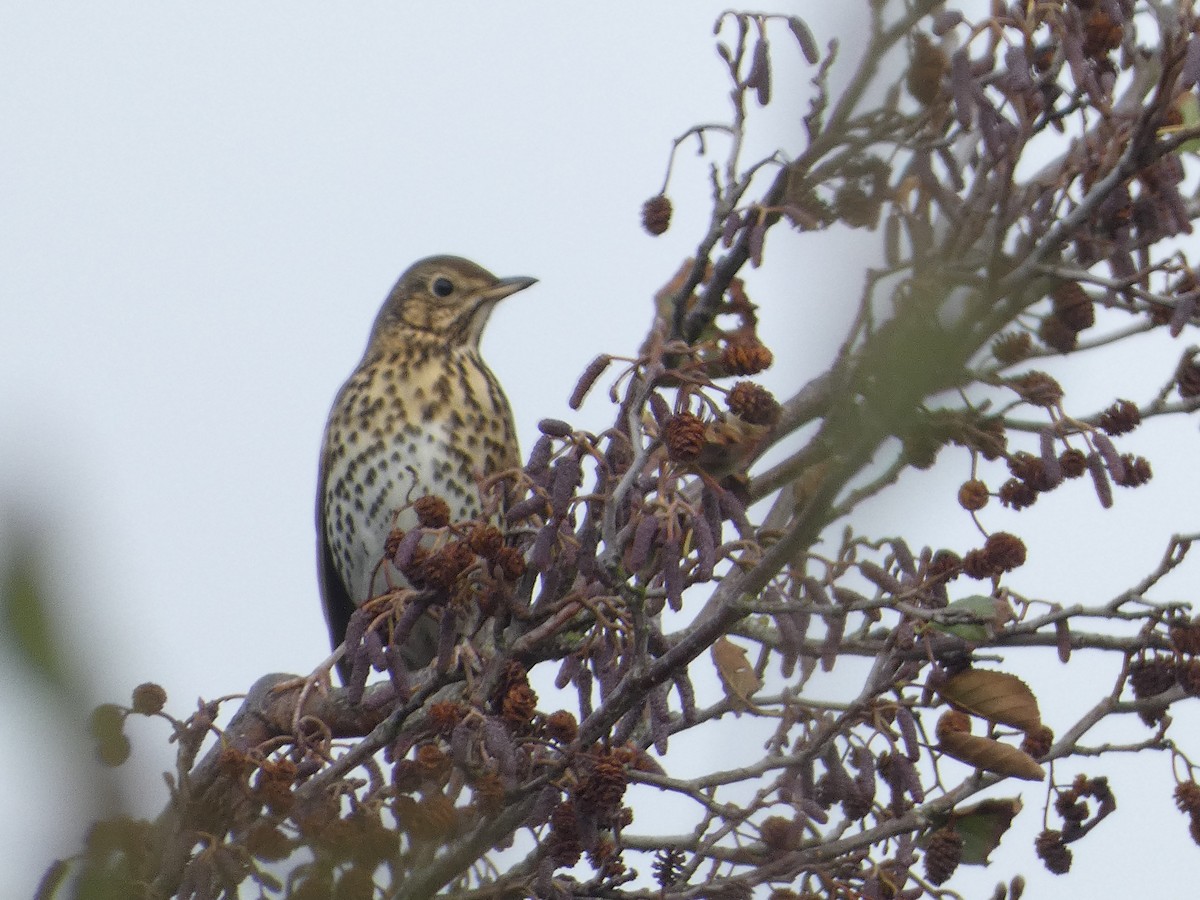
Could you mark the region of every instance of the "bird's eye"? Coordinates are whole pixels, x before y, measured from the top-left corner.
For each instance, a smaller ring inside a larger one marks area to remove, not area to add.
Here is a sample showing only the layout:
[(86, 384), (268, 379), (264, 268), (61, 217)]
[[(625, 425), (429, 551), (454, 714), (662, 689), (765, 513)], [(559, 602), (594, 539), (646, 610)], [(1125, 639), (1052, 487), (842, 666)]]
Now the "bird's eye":
[(435, 295), (442, 298), (448, 297), (454, 291), (454, 285), (448, 278), (442, 277), (438, 277), (432, 283), (432, 290)]

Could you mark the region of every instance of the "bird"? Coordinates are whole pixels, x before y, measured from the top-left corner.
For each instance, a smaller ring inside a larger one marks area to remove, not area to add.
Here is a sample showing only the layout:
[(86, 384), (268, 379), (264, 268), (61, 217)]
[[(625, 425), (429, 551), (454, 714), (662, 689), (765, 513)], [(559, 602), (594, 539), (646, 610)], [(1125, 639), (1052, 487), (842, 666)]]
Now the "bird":
[[(536, 283), (531, 277), (500, 278), (466, 258), (442, 255), (419, 260), (401, 275), (377, 312), (362, 359), (336, 395), (326, 423), (320, 455), (316, 509), (318, 574), (321, 597), (333, 649), (342, 644), (354, 609), (406, 580), (390, 562), (381, 564), (392, 529), (409, 530), (418, 524), (410, 503), (426, 495), (441, 497), (449, 506), (451, 522), (479, 517), (483, 508), (478, 486), (481, 479), (521, 464), (512, 409), (498, 380), (482, 359), (479, 342), (490, 315), (499, 301)], [(436, 653), (436, 627), (429, 621), (414, 629), (399, 652), (410, 671), (425, 667)], [(342, 681), (349, 684), (350, 664), (345, 656), (337, 662)]]

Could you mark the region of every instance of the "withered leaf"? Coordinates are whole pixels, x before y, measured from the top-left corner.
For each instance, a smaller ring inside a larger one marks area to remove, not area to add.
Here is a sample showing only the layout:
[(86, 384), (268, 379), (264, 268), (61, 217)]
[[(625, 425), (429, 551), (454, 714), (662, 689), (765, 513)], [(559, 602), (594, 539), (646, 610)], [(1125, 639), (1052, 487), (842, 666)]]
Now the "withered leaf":
[(958, 732), (943, 735), (938, 747), (946, 754), (977, 768), (1003, 775), (1033, 781), (1042, 781), (1045, 776), (1044, 770), (1032, 757), (1019, 749), (990, 738)]
[(726, 694), (738, 709), (750, 709), (753, 705), (750, 698), (761, 688), (762, 683), (749, 662), (746, 649), (721, 636), (713, 645), (710, 652), (715, 667), (724, 687)]
[(1007, 673), (982, 669), (967, 669), (948, 678), (937, 687), (938, 693), (954, 707), (992, 722), (1008, 725), (1026, 731), (1037, 728), (1041, 722), (1037, 700), (1030, 688), (1020, 678)]

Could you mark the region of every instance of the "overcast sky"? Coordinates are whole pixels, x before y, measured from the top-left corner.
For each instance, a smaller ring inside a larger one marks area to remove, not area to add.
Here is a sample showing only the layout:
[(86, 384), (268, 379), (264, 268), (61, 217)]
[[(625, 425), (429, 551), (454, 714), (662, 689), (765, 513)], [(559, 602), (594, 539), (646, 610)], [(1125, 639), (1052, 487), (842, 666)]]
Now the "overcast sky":
[[(318, 444), (331, 398), (360, 356), (374, 312), (401, 270), (431, 252), (467, 255), (500, 275), (535, 275), (541, 282), (499, 308), (484, 339), (485, 355), (508, 390), (526, 450), (543, 415), (603, 428), (607, 414), (601, 390), (580, 415), (564, 405), (578, 372), (599, 352), (633, 353), (650, 318), (650, 297), (695, 245), (708, 209), (707, 171), (689, 144), (676, 169), (676, 225), (656, 240), (638, 228), (639, 205), (659, 188), (672, 138), (694, 123), (725, 118), (727, 85), (710, 30), (724, 3), (680, 0), (668, 3), (544, 4), (366, 4), (353, 15), (327, 4), (7, 4), (0, 9), (0, 517), (10, 526), (36, 530), (48, 549), (55, 608), (89, 682), (88, 703), (124, 699), (140, 681), (159, 681), (182, 717), (198, 698), (241, 692), (266, 671), (308, 672), (328, 651), (315, 580), (313, 509)], [(82, 738), (61, 730), (2, 656), (4, 726), (0, 765), (17, 810), (0, 818), (0, 896), (26, 896), (49, 858), (75, 850), (79, 831), (60, 826), (80, 783), (54, 775)], [(750, 283), (779, 364), (762, 381), (782, 392), (822, 370), (858, 296), (864, 235), (787, 237), (769, 276)], [(1115, 592), (1147, 569), (1171, 531), (1194, 528), (1195, 478), (1173, 481), (1174, 519), (1165, 520), (1153, 488), (1118, 497), (1125, 508), (1098, 526), (1102, 537), (1037, 570), (1050, 587), (1078, 592), (1084, 572), (1101, 597)], [(149, 815), (162, 804), (160, 770), (171, 764), (163, 726), (152, 724), (135, 744), (133, 807)], [(929, 488), (902, 486), (896, 497), (871, 508), (875, 533), (905, 529)], [(1012, 527), (1065, 539), (1080, 510), (1099, 515), (1093, 497), (1080, 497)], [(806, 104), (763, 114), (751, 151), (798, 146), (796, 115)], [(1152, 460), (1163, 482), (1195, 463), (1195, 428), (1177, 432)], [(1122, 868), (1087, 843), (1078, 853), (1077, 891)], [(963, 542), (970, 525), (950, 511), (922, 518), (922, 539)], [(777, 92), (808, 78), (782, 31), (777, 42)], [(1163, 795), (1154, 801), (1167, 833), (1154, 846), (1186, 845), (1184, 823)], [(1026, 848), (1013, 848), (1007, 866), (981, 874), (980, 886), (1036, 866)], [(1088, 372), (1079, 412), (1112, 402), (1112, 385)], [(808, 18), (822, 45), (835, 31), (818, 7)], [(841, 26), (846, 59), (854, 59), (855, 29)], [(1165, 373), (1152, 372), (1139, 400), (1147, 399)], [(1041, 796), (1028, 792), (1026, 818), (1036, 818)], [(1127, 839), (1134, 825), (1126, 819), (1111, 826)]]

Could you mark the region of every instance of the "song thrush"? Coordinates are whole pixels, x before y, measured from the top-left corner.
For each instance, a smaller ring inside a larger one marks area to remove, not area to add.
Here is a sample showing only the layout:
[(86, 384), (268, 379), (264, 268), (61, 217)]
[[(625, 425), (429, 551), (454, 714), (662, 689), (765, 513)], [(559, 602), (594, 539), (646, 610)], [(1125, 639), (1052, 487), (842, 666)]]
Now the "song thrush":
[[(331, 641), (335, 648), (343, 642), (350, 617), (358, 605), (406, 581), (384, 558), (386, 541), (393, 528), (411, 529), (418, 523), (409, 503), (427, 494), (442, 497), (450, 507), (452, 522), (480, 515), (479, 478), (519, 464), (519, 452), (510, 408), (499, 382), (480, 357), (480, 335), (496, 303), (536, 282), (526, 277), (500, 279), (467, 259), (441, 255), (419, 261), (399, 278), (376, 317), (364, 356), (337, 395), (327, 422), (320, 462), (317, 508), (319, 582)], [(413, 669), (426, 665), (435, 655), (436, 628), (416, 628), (401, 651), (406, 664)], [(343, 681), (348, 681), (349, 667), (345, 658), (338, 664)]]

